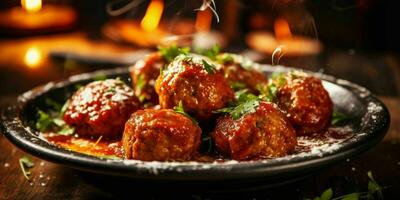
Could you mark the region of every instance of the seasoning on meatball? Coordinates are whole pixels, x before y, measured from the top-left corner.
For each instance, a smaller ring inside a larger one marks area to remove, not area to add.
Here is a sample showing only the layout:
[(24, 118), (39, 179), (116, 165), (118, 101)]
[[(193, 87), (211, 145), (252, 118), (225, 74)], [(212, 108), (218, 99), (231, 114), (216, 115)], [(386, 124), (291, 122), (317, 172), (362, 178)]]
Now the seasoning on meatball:
[(130, 75), (132, 79), (133, 86), (135, 94), (140, 100), (142, 102), (147, 101), (157, 105), (158, 101), (158, 96), (154, 89), (155, 81), (159, 75), (161, 66), (162, 68), (166, 63), (165, 59), (162, 56), (160, 52), (155, 52), (148, 55), (143, 59), (138, 61), (134, 66), (130, 67)]
[(257, 85), (269, 82), (268, 81), (266, 75), (261, 72), (256, 68), (257, 64), (256, 64), (246, 57), (234, 54), (226, 53), (217, 55), (217, 60), (221, 65), (221, 69), (229, 83), (234, 90), (247, 89), (252, 93), (258, 94), (258, 90), (256, 89)]
[(278, 105), (286, 114), (294, 128), (295, 128), (298, 135), (309, 135), (323, 131), (330, 123), (333, 110), (333, 105), (328, 93), (324, 88), (320, 79), (301, 72), (290, 72), (284, 75), (280, 75), (273, 79), (271, 83), (277, 85), (276, 97), (276, 101)]
[(236, 160), (247, 160), (277, 157), (286, 155), (294, 150), (297, 143), (296, 135), (295, 131), (288, 120), (275, 104), (270, 102), (260, 101), (253, 112), (245, 114), (238, 119), (234, 119), (232, 116), (228, 115), (223, 116), (217, 119), (216, 127), (212, 134), (217, 150), (222, 154), (228, 156)]
[(158, 110), (150, 109), (136, 111), (126, 123), (123, 135), (122, 142), (125, 158), (148, 161), (183, 161), (192, 159), (198, 152), (201, 141), (201, 128), (189, 118), (170, 109), (162, 109)]
[(197, 55), (180, 55), (173, 60), (163, 71), (158, 78), (156, 82), (156, 91), (159, 96), (159, 103), (162, 108), (172, 108), (178, 105), (179, 102), (182, 101), (185, 111), (190, 114), (199, 119), (206, 120), (212, 117), (213, 111), (225, 107), (228, 103), (234, 99), (234, 93), (226, 80), (221, 73), (217, 73), (216, 66), (217, 64), (205, 57)]
[(65, 122), (69, 125), (75, 128), (76, 133), (83, 136), (92, 136), (96, 137), (101, 136), (108, 138), (116, 138), (122, 136), (124, 125), (126, 121), (132, 113), (139, 109), (140, 105), (138, 100), (135, 96), (133, 90), (120, 80), (114, 79), (108, 79), (101, 81), (94, 81), (81, 88), (71, 97), (69, 105), (63, 117)]

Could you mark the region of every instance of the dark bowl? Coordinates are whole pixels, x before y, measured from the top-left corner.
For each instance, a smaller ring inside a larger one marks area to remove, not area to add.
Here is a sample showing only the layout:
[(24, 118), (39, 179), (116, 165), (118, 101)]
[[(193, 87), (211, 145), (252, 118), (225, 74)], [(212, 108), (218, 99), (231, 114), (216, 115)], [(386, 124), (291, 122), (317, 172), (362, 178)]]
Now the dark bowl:
[[(203, 183), (212, 182), (240, 182), (261, 180), (265, 183), (282, 183), (303, 177), (317, 170), (361, 153), (377, 144), (385, 135), (390, 123), (389, 113), (385, 105), (366, 89), (350, 82), (325, 75), (316, 73), (311, 74), (321, 78), (334, 103), (334, 109), (351, 117), (351, 121), (345, 125), (354, 133), (350, 138), (322, 149), (317, 152), (312, 152), (299, 155), (292, 155), (280, 158), (265, 160), (242, 162), (229, 161), (224, 163), (216, 163), (208, 164), (193, 162), (157, 162), (110, 160), (86, 155), (60, 148), (49, 143), (39, 136), (31, 122), (35, 119), (36, 108), (47, 110), (45, 98), (51, 98), (59, 102), (63, 102), (73, 93), (77, 84), (86, 84), (100, 75), (105, 75), (109, 77), (119, 77), (128, 82), (129, 78), (127, 67), (72, 76), (67, 80), (55, 83), (51, 82), (45, 85), (26, 92), (19, 97), (17, 105), (6, 108), (1, 113), (2, 131), (7, 138), (18, 147), (27, 152), (42, 159), (77, 169), (103, 175), (125, 177), (149, 181), (179, 181)], [(292, 69), (283, 67), (261, 66), (267, 74), (277, 71), (286, 71)]]

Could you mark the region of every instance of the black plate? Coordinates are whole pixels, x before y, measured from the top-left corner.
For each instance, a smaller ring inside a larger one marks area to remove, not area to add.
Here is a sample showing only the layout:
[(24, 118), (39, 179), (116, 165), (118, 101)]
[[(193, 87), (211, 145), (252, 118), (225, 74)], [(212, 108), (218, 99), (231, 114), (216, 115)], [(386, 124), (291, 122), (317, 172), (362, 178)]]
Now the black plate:
[[(334, 109), (352, 118), (351, 122), (345, 125), (353, 132), (353, 136), (345, 140), (326, 147), (313, 152), (267, 160), (244, 162), (233, 162), (206, 164), (191, 162), (180, 163), (170, 162), (117, 161), (98, 158), (66, 150), (55, 146), (42, 139), (34, 129), (30, 127), (30, 122), (35, 118), (36, 108), (46, 110), (45, 99), (49, 97), (63, 103), (75, 89), (76, 84), (84, 84), (89, 82), (99, 75), (106, 75), (110, 77), (120, 77), (127, 81), (129, 77), (127, 68), (121, 68), (73, 76), (65, 81), (56, 83), (52, 82), (22, 94), (18, 100), (18, 105), (6, 108), (1, 112), (2, 127), (4, 135), (19, 148), (40, 158), (74, 168), (95, 173), (120, 176), (140, 179), (176, 181), (180, 180), (197, 182), (220, 181), (228, 182), (233, 181), (258, 180), (283, 182), (304, 176), (316, 170), (360, 153), (376, 145), (384, 136), (390, 124), (390, 117), (387, 109), (384, 104), (380, 101), (366, 89), (355, 84), (329, 76), (316, 73), (312, 74), (323, 79), (325, 87), (329, 92), (334, 104)], [(262, 66), (267, 74), (276, 71), (285, 71), (291, 68)]]

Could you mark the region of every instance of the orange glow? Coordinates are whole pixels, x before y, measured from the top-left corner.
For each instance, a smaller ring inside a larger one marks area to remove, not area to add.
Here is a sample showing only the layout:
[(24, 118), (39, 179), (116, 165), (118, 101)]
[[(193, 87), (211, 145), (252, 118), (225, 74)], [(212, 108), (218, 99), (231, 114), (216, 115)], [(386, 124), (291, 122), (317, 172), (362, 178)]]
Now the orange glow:
[(24, 56), (24, 63), (30, 68), (35, 68), (39, 66), (42, 61), (42, 52), (36, 47), (30, 47), (26, 52)]
[(199, 10), (197, 13), (195, 25), (195, 29), (199, 32), (206, 32), (210, 30), (212, 21), (212, 13), (210, 9), (208, 8), (204, 10)]
[(141, 28), (144, 30), (149, 32), (155, 30), (157, 27), (160, 21), (163, 11), (164, 7), (164, 3), (163, 0), (152, 0), (149, 5), (147, 9), (144, 17), (141, 22)]
[(31, 13), (40, 11), (42, 8), (42, 0), (21, 0), (21, 4), (24, 9), (25, 11), (26, 9), (26, 11)]
[(287, 21), (283, 19), (277, 19), (274, 24), (275, 36), (277, 40), (290, 39), (292, 38), (292, 33), (291, 33), (289, 25)]

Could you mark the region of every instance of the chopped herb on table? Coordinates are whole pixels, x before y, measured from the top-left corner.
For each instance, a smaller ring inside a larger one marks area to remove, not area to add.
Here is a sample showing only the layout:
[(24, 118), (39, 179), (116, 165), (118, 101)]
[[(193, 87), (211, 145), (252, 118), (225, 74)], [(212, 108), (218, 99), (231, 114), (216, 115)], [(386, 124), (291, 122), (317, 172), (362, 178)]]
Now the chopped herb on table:
[(30, 173), (29, 169), (35, 166), (34, 165), (34, 164), (30, 158), (26, 156), (24, 156), (19, 159), (19, 164), (22, 172), (25, 178), (29, 181), (30, 179), (29, 177), (31, 173)]
[(367, 174), (369, 179), (368, 186), (368, 191), (362, 192), (355, 192), (336, 197), (333, 196), (333, 189), (329, 188), (323, 192), (320, 196), (315, 197), (311, 199), (309, 198), (305, 198), (305, 200), (353, 200), (366, 199), (370, 200), (375, 199), (383, 199), (382, 188), (375, 180), (370, 170)]

